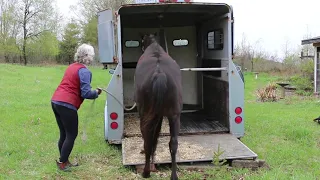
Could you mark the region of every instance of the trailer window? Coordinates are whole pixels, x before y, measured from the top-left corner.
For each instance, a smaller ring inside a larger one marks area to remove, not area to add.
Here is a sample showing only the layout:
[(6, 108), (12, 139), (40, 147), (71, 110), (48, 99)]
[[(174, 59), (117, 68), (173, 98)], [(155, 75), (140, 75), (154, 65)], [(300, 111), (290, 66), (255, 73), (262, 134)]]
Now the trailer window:
[(207, 41), (208, 39), (207, 44), (207, 48), (210, 50), (222, 50), (223, 48), (223, 30), (221, 29), (217, 30), (215, 30), (208, 32)]
[(188, 40), (186, 39), (176, 39), (178, 40), (173, 40), (173, 45), (175, 46), (179, 46), (177, 47), (182, 46), (187, 46), (188, 44)]
[(138, 46), (140, 45), (139, 41), (133, 40), (129, 40), (131, 41), (126, 41), (125, 43), (125, 47), (130, 48), (140, 47)]

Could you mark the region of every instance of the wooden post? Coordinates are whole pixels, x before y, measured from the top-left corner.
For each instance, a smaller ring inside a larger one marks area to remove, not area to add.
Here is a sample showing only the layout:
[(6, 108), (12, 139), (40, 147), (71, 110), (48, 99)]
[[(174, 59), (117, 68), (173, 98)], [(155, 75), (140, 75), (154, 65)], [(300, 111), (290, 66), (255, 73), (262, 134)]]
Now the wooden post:
[(285, 99), (285, 88), (283, 87), (281, 87), (281, 97), (279, 98)]
[(317, 48), (315, 45), (314, 50), (314, 93), (317, 93), (318, 92), (317, 85), (317, 58), (318, 60), (317, 55), (318, 55), (317, 52)]
[(290, 84), (288, 83), (277, 83), (280, 87), (281, 85), (281, 90), (280, 99), (284, 99), (285, 97), (285, 88), (284, 87)]

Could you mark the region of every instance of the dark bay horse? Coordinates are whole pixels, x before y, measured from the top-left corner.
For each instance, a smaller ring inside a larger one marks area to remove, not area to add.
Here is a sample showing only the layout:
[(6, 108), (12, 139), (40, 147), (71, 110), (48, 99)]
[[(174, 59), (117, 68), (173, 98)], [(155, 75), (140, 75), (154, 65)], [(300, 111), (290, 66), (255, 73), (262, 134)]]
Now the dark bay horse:
[(180, 116), (182, 109), (182, 80), (180, 68), (174, 59), (171, 58), (157, 42), (154, 34), (143, 35), (142, 42), (142, 49), (144, 52), (138, 62), (135, 73), (135, 80), (134, 84), (135, 88), (134, 96), (137, 106), (140, 118), (140, 128), (144, 142), (145, 164), (144, 170), (142, 175), (145, 179), (150, 177), (150, 158), (154, 163), (154, 156), (156, 149), (161, 128), (163, 117), (165, 116), (169, 119), (170, 133), (169, 149), (171, 154), (172, 168), (171, 179), (178, 180), (177, 173), (176, 155), (178, 147), (178, 138), (180, 127)]

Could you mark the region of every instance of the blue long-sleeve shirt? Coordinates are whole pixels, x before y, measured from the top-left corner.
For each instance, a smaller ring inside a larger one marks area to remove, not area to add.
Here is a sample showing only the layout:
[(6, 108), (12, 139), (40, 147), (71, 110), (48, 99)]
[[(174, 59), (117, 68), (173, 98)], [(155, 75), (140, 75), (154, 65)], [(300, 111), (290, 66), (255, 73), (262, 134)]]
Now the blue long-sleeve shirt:
[[(86, 68), (83, 68), (79, 69), (78, 73), (80, 81), (81, 97), (85, 99), (95, 99), (99, 96), (98, 95), (97, 91), (93, 90), (91, 90), (92, 86), (91, 88), (92, 73)], [(68, 103), (57, 101), (52, 101), (53, 103), (64, 106), (66, 107), (77, 111), (76, 107)]]

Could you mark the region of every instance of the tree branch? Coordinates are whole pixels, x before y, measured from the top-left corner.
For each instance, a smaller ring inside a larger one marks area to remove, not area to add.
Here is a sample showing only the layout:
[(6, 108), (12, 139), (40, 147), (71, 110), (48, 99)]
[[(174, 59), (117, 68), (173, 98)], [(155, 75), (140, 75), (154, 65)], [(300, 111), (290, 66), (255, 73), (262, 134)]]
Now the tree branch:
[(34, 33), (27, 34), (26, 38), (27, 37), (28, 38), (37, 37), (41, 34), (46, 31), (50, 31), (48, 30), (44, 30), (39, 32), (34, 34)]
[(27, 18), (26, 17), (26, 21), (27, 21), (33, 17), (35, 15), (41, 12), (41, 10), (39, 10), (33, 13)]

